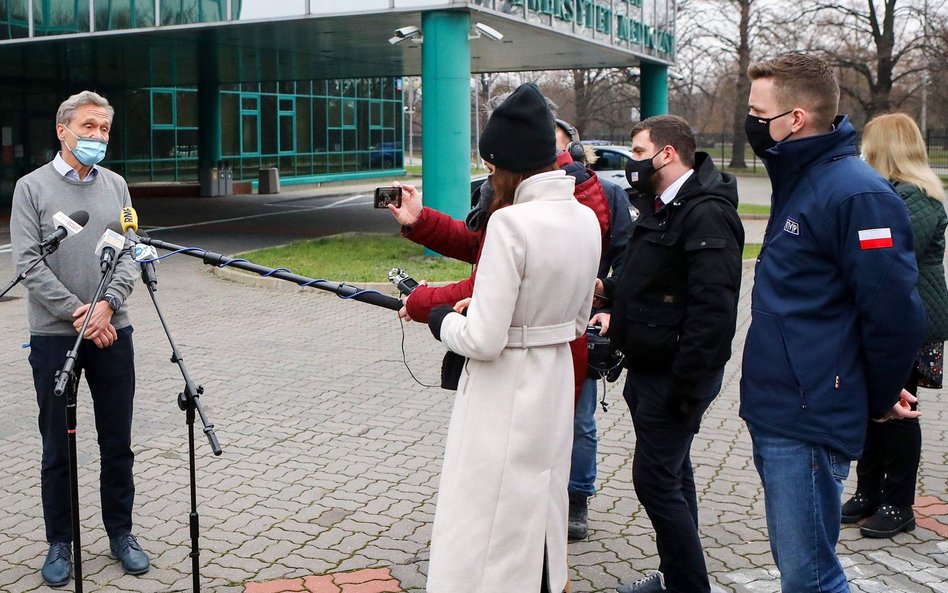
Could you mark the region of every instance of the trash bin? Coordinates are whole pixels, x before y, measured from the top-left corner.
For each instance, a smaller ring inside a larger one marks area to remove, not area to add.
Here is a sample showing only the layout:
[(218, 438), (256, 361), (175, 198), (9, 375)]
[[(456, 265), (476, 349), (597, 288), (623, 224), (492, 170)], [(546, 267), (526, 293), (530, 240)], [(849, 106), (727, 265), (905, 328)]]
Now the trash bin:
[(275, 194), (280, 192), (279, 171), (276, 167), (271, 167), (269, 168), (264, 168), (259, 170), (258, 194)]
[(230, 196), (234, 194), (233, 189), (233, 173), (230, 164), (225, 164), (225, 168), (224, 185), (222, 189), (223, 195)]
[(216, 178), (217, 186), (217, 193), (214, 195), (221, 196), (228, 195), (225, 191), (225, 165), (222, 161), (218, 161), (217, 166), (217, 180)]
[(200, 195), (203, 197), (213, 197), (220, 196), (219, 171), (218, 167), (204, 167), (199, 172)]

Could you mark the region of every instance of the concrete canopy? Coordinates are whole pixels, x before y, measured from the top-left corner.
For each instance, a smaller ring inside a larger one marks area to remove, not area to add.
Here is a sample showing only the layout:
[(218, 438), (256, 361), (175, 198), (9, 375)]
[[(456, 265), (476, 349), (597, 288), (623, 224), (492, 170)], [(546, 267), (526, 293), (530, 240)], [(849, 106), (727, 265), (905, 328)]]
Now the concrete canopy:
[[(200, 79), (197, 57), (211, 45), (216, 46), (219, 84), (250, 82), (421, 75), (421, 44), (410, 40), (394, 46), (387, 41), (396, 28), (412, 25), (421, 27), (422, 10), (405, 10), (347, 15), (309, 15), (278, 19), (224, 22), (117, 31), (62, 35), (0, 42), (0, 75), (3, 79), (101, 88), (197, 85)], [(482, 22), (502, 32), (505, 38), (500, 42), (483, 37), (471, 40), (471, 72), (488, 72), (634, 66), (640, 61), (632, 52), (472, 7), (456, 10), (470, 13), (471, 22)]]

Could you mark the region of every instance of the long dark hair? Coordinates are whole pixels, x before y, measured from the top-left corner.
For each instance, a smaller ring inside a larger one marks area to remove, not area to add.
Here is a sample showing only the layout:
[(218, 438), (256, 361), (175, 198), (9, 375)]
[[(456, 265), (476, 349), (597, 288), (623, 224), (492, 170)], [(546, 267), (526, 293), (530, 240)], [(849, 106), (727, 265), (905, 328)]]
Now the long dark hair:
[(513, 172), (499, 167), (495, 167), (491, 179), (495, 195), (490, 208), (490, 214), (500, 208), (512, 204), (516, 190), (523, 181), (528, 178), (538, 174), (557, 170), (559, 168), (555, 162), (548, 165), (532, 171), (524, 172)]

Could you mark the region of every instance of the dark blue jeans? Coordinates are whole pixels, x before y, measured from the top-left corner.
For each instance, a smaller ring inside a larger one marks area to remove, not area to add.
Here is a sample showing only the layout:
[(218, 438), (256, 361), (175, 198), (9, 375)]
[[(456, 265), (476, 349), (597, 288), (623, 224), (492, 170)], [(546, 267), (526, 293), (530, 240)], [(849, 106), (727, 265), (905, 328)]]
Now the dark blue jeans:
[(595, 493), (597, 455), (597, 431), (595, 415), (597, 404), (597, 380), (587, 378), (583, 384), (576, 407), (574, 417), (574, 426), (570, 473), (568, 487), (569, 494), (590, 497)]
[(699, 427), (701, 417), (720, 390), (723, 377), (723, 367), (713, 371), (697, 385), (695, 393), (698, 403), (687, 417), (680, 417), (672, 411), (669, 388), (671, 380), (670, 372), (643, 373), (629, 370), (623, 394), (631, 410), (636, 439), (633, 461), (633, 484), (637, 495), (655, 529), (660, 565), (668, 590), (680, 593), (709, 593), (710, 586), (698, 529), (698, 509), (690, 451), (693, 439)]
[[(100, 493), (103, 521), (110, 538), (130, 533), (132, 529), (132, 510), (135, 492), (132, 473), (133, 455), (131, 448), (132, 411), (135, 386), (134, 355), (132, 336), (133, 330), (131, 326), (117, 330), (118, 338), (110, 348), (99, 349), (89, 340), (83, 341), (78, 354), (76, 372), (84, 374), (91, 393), (100, 455)], [(69, 467), (65, 409), (66, 398), (54, 396), (55, 374), (63, 365), (67, 353), (74, 343), (76, 337), (35, 335), (31, 337), (29, 361), (32, 367), (39, 408), (39, 427), (43, 444), (41, 484), (47, 542), (70, 542), (72, 538)], [(86, 433), (82, 426), (77, 426), (78, 442)], [(80, 396), (77, 406), (81, 406), (83, 401)]]

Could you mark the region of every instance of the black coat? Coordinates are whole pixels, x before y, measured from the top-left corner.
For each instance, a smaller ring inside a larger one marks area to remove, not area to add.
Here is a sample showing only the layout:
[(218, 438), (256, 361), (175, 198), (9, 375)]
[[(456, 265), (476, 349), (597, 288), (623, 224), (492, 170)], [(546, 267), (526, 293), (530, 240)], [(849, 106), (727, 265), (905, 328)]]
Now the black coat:
[(685, 398), (696, 383), (730, 359), (730, 345), (735, 332), (744, 232), (736, 210), (738, 201), (736, 181), (732, 175), (720, 172), (706, 153), (697, 153), (694, 172), (681, 188), (675, 199), (654, 214), (651, 204), (641, 209), (643, 214), (634, 225), (625, 252), (615, 266), (616, 272), (604, 282), (605, 294), (612, 299), (612, 315), (609, 333), (612, 343), (625, 354), (628, 368), (640, 371), (672, 371), (674, 388)]

